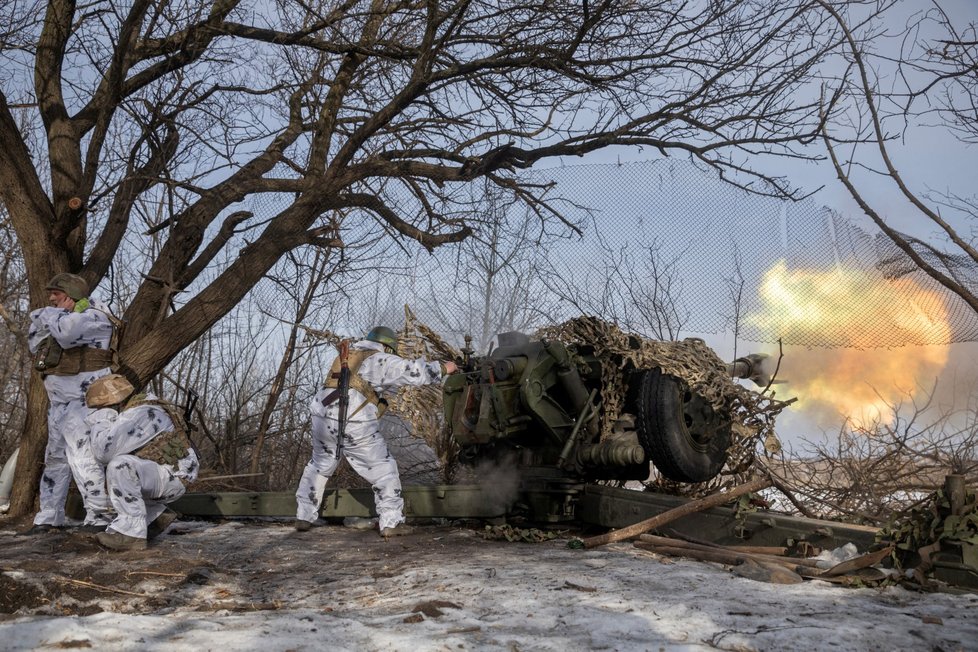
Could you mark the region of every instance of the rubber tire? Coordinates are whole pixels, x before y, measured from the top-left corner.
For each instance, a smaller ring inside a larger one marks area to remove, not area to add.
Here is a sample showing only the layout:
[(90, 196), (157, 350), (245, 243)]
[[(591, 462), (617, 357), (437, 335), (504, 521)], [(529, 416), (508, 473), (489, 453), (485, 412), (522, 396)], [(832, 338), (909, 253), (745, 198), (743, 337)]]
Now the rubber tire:
[(689, 391), (685, 384), (675, 377), (663, 374), (657, 369), (634, 372), (631, 383), (632, 410), (636, 417), (636, 427), (640, 443), (655, 466), (664, 477), (674, 481), (692, 483), (709, 481), (720, 472), (727, 460), (731, 438), (732, 426), (730, 418), (717, 414), (703, 398)]

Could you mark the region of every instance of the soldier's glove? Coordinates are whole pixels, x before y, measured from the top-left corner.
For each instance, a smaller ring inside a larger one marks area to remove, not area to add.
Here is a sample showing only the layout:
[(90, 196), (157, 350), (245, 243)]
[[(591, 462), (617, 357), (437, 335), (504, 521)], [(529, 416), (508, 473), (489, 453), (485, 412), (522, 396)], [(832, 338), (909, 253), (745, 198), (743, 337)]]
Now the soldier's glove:
[(83, 312), (90, 307), (90, 303), (87, 297), (75, 302), (73, 312), (79, 313)]

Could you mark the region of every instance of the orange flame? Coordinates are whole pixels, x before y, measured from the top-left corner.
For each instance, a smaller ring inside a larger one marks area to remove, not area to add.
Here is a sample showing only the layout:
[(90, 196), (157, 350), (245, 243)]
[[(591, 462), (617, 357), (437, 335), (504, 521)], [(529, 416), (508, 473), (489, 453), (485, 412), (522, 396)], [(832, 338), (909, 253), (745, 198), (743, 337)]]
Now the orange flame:
[(788, 270), (782, 260), (766, 273), (761, 289), (763, 313), (748, 318), (754, 325), (768, 329), (790, 342), (819, 341), (832, 343), (834, 348), (804, 349), (793, 347), (786, 352), (778, 376), (788, 381), (788, 394), (798, 397), (798, 409), (824, 417), (848, 417), (858, 425), (868, 425), (877, 420), (888, 422), (893, 414), (890, 406), (903, 402), (921, 386), (928, 387), (948, 362), (948, 348), (944, 346), (907, 346), (885, 350), (878, 349), (881, 337), (899, 335), (909, 343), (948, 342), (951, 336), (947, 307), (939, 295), (908, 278), (890, 281), (861, 272), (838, 270)]

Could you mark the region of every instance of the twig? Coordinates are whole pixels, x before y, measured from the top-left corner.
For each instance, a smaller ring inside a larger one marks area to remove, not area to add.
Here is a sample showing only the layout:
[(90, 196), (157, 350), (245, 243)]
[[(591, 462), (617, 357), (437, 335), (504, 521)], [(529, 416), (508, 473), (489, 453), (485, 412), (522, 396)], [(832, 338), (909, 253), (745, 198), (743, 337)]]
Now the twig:
[(71, 578), (58, 577), (57, 579), (61, 581), (66, 582), (99, 590), (126, 595), (141, 597), (147, 597), (147, 594), (143, 593), (139, 593), (112, 588), (80, 580), (71, 579)]
[(779, 480), (775, 480), (774, 484), (775, 488), (779, 490), (803, 516), (810, 518), (818, 518), (818, 515), (813, 512), (805, 505), (797, 499), (792, 488), (783, 481)]
[(18, 325), (16, 321), (11, 317), (3, 305), (0, 305), (0, 318), (2, 318), (8, 331), (12, 334), (19, 340), (26, 341), (26, 336), (22, 329)]
[(779, 347), (779, 355), (777, 360), (775, 369), (771, 375), (767, 384), (760, 393), (762, 395), (767, 393), (773, 383), (774, 383), (780, 368), (781, 363), (784, 356), (783, 351), (782, 339), (780, 337), (777, 342)]
[(204, 476), (197, 478), (196, 482), (206, 482), (218, 480), (223, 480), (236, 478), (264, 476), (265, 472), (261, 472), (257, 473), (232, 474), (228, 475)]
[(793, 493), (797, 490), (789, 484), (787, 479), (779, 475), (766, 464), (760, 460), (757, 460), (758, 465), (771, 477), (773, 486), (780, 491), (799, 512), (804, 516), (811, 518), (818, 518), (818, 516), (804, 505)]
[(127, 577), (134, 575), (148, 575), (170, 577), (177, 577), (184, 578), (187, 576), (182, 573), (166, 573), (151, 571), (127, 571), (126, 573)]
[(284, 324), (297, 327), (305, 332), (315, 339), (326, 341), (326, 342), (335, 346), (340, 342), (343, 338), (329, 330), (323, 330), (317, 329), (301, 324), (302, 323), (291, 322), (275, 318)]

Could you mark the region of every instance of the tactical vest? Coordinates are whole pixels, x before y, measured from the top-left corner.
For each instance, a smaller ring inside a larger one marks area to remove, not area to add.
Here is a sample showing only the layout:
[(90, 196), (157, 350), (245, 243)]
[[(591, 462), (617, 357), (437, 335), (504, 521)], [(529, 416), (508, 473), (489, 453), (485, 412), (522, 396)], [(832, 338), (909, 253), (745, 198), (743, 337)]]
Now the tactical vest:
[(106, 315), (113, 327), (108, 350), (85, 346), (63, 349), (53, 336), (49, 335), (41, 340), (33, 358), (33, 366), (44, 377), (51, 375), (73, 375), (108, 368), (115, 370), (118, 366), (117, 357), (118, 343), (124, 323), (108, 311), (92, 308)]
[(180, 459), (184, 458), (193, 447), (188, 435), (188, 430), (183, 416), (178, 407), (166, 401), (155, 399), (138, 398), (126, 405), (127, 409), (138, 406), (149, 405), (160, 407), (170, 418), (174, 426), (173, 430), (163, 431), (158, 434), (143, 446), (132, 453), (140, 458), (163, 465), (175, 466)]
[(109, 367), (113, 364), (114, 354), (112, 350), (100, 349), (85, 346), (63, 349), (50, 334), (41, 341), (34, 356), (34, 367), (45, 377), (51, 375), (73, 375), (84, 372), (94, 371)]
[[(361, 349), (357, 349), (350, 352), (348, 358), (348, 366), (350, 374), (350, 388), (355, 390), (365, 397), (365, 402), (349, 415), (347, 419), (352, 419), (367, 403), (372, 404), (378, 408), (378, 416), (382, 415), (386, 407), (386, 402), (378, 396), (374, 388), (357, 373), (365, 360), (380, 351)], [(330, 371), (324, 383), (324, 387), (337, 390), (328, 395), (323, 401), (324, 407), (338, 400), (339, 396), (338, 388), (342, 363), (339, 356), (333, 361)]]

